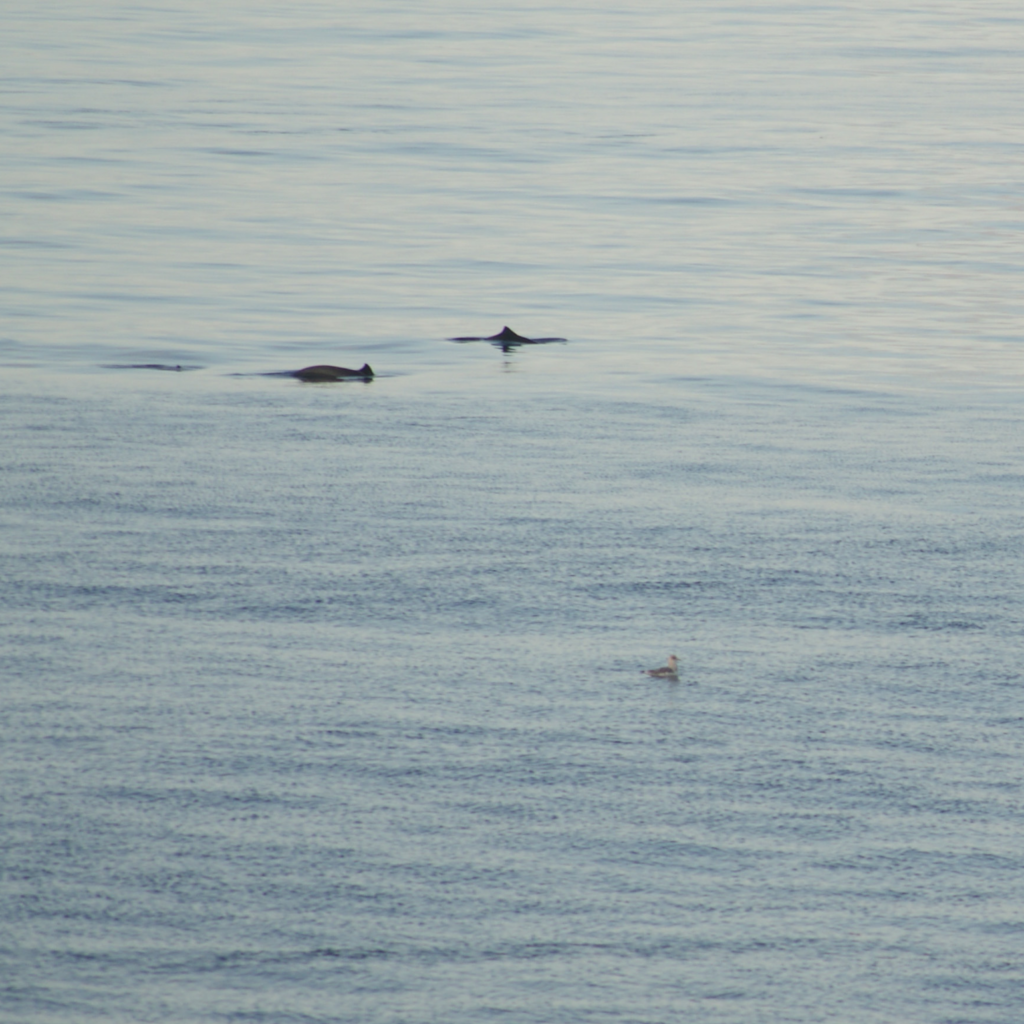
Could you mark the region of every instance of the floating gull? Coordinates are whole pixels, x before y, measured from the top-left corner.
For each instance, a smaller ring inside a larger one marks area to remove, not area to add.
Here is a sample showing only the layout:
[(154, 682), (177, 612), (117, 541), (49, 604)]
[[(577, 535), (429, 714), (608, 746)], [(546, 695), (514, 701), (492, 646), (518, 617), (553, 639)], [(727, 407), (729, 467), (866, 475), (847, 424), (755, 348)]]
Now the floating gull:
[(652, 677), (657, 678), (673, 680), (678, 680), (677, 665), (678, 667), (678, 660), (676, 655), (670, 655), (667, 660), (667, 665), (654, 669), (646, 670), (646, 674)]

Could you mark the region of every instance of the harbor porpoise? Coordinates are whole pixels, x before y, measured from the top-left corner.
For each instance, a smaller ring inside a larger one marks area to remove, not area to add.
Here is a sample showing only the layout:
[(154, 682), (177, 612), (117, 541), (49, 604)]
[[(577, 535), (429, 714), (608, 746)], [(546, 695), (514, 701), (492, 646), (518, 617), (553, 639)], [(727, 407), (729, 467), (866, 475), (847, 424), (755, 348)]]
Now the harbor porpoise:
[(306, 382), (327, 382), (350, 379), (372, 380), (375, 374), (369, 364), (365, 364), (358, 370), (324, 364), (311, 366), (295, 371), (291, 371), (289, 375)]
[(195, 366), (185, 366), (178, 364), (174, 365), (150, 363), (151, 364), (101, 364), (104, 368), (119, 369), (144, 369), (161, 371), (180, 372), (200, 368)]
[(458, 342), (488, 341), (501, 348), (503, 352), (508, 352), (512, 349), (524, 345), (529, 345), (567, 342), (567, 339), (558, 337), (539, 338), (533, 339), (519, 335), (506, 325), (497, 335), (483, 337), (471, 336), (454, 337), (447, 340)]

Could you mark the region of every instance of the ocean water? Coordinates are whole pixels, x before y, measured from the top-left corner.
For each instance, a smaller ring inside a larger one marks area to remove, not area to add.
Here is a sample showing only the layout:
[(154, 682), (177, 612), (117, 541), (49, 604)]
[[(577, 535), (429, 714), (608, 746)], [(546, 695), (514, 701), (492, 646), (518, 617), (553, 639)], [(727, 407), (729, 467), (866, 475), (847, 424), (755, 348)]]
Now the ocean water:
[[(1024, 1019), (1024, 700), (1024, 301), (1022, 297), (1024, 14), (1013, 4), (602, 3), (167, 3), (6, 4), (0, 19), (0, 1021), (23, 1024), (101, 1021), (276, 1024), (887, 1023), (1018, 1024)], [(320, 362), (375, 369), (374, 380), (315, 385), (271, 374)], [(504, 326), (566, 342), (508, 350), (447, 338), (496, 333)], [(642, 674), (676, 653), (678, 682)]]

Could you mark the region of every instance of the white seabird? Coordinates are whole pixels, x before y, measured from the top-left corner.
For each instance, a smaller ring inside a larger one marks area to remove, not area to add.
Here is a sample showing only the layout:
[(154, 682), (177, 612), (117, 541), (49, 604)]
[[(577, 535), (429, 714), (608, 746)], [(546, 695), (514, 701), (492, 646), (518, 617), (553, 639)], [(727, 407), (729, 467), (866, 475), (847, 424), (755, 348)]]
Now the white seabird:
[(661, 667), (654, 669), (646, 670), (646, 674), (655, 678), (671, 679), (675, 680), (679, 678), (677, 673), (678, 661), (677, 656), (673, 654), (668, 657), (666, 666)]

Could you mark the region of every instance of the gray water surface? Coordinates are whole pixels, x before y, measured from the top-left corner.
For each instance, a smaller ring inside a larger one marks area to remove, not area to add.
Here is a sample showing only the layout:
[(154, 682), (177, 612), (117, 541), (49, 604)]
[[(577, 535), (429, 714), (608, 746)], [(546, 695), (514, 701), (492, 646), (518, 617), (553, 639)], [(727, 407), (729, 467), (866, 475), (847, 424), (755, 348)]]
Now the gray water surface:
[[(1019, 1024), (1022, 1018), (1022, 541), (1021, 14), (1006, 2), (923, 10), (886, 6), (514, 4), (191, 4), (7, 7), (0, 32), (0, 438), (0, 1020), (30, 1024), (120, 1021), (407, 1024), (627, 1022)], [(266, 374), (321, 362), (359, 367), (377, 371), (372, 383), (307, 384)], [(505, 323), (526, 336), (565, 336), (568, 343), (511, 350), (444, 339), (496, 333)], [(673, 652), (681, 659), (678, 684), (643, 675)]]

